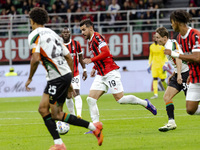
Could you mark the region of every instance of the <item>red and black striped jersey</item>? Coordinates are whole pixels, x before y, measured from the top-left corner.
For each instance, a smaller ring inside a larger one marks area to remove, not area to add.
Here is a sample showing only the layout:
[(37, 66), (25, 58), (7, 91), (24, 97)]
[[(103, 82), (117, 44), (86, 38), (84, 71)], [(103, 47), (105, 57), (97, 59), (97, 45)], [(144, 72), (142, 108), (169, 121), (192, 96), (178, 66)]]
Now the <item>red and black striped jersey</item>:
[(82, 52), (81, 47), (79, 42), (72, 39), (69, 39), (71, 40), (67, 43), (65, 43), (66, 46), (69, 50), (71, 54), (74, 64), (74, 77), (78, 75), (79, 75), (78, 65), (79, 63), (79, 59), (78, 55), (82, 54)]
[[(197, 30), (193, 28), (189, 28), (185, 36), (181, 36), (180, 33), (177, 37), (177, 40), (185, 55), (190, 54), (193, 52), (200, 52), (200, 32)], [(193, 83), (200, 83), (200, 63), (194, 62), (188, 62), (188, 64), (190, 71), (189, 70), (190, 78), (190, 82)]]
[[(110, 72), (111, 71), (117, 69), (119, 69), (119, 66), (114, 62), (113, 57), (110, 53), (110, 51), (108, 48), (109, 52), (109, 56), (101, 60), (95, 61), (93, 62), (95, 66), (94, 68), (97, 70), (97, 74), (103, 76)], [(100, 53), (101, 55), (101, 48), (105, 46), (107, 46), (107, 42), (105, 41), (104, 37), (97, 32), (94, 32), (94, 33), (92, 37), (89, 41), (89, 47), (90, 57), (93, 58), (99, 55)]]

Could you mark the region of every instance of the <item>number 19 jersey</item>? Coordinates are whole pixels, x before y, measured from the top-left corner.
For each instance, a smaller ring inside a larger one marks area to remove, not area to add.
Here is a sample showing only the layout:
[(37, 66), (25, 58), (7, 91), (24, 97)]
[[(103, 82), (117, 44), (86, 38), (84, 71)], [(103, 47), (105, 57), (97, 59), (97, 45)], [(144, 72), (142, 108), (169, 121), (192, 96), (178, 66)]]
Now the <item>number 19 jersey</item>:
[(28, 37), (29, 48), (31, 49), (32, 53), (40, 53), (40, 59), (43, 65), (47, 72), (46, 78), (48, 82), (49, 81), (58, 78), (70, 72), (71, 72), (67, 62), (64, 57), (65, 55), (69, 54), (69, 51), (63, 43), (63, 42), (62, 38), (58, 36), (55, 32), (48, 28), (42, 27), (38, 27), (40, 28), (37, 28), (30, 33)]

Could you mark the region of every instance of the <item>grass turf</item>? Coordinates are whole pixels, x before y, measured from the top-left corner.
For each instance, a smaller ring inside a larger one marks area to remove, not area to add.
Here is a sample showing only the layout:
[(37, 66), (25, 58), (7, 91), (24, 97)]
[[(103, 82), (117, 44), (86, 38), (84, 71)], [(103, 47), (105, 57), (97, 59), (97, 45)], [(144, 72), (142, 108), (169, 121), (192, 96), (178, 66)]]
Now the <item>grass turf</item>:
[[(200, 120), (199, 116), (191, 116), (186, 114), (185, 107), (185, 96), (181, 91), (174, 99), (176, 125), (177, 123), (177, 129), (169, 132), (159, 132), (157, 129), (167, 123), (167, 118), (164, 101), (162, 100), (163, 92), (159, 92), (159, 98), (150, 101), (157, 107), (158, 113), (156, 117), (143, 107), (138, 105), (118, 105), (111, 94), (104, 95), (99, 99), (98, 103), (100, 114), (100, 119), (104, 125), (104, 141), (102, 147), (98, 147), (96, 138), (92, 135), (87, 135), (83, 134), (89, 130), (83, 128), (70, 125), (70, 131), (65, 135), (61, 135), (61, 137), (67, 147), (68, 150), (151, 150), (195, 150), (199, 149), (199, 136), (200, 130), (199, 128)], [(53, 140), (43, 123), (43, 120), (37, 111), (41, 97), (25, 97), (21, 98), (0, 98), (0, 150), (46, 150), (53, 144)], [(91, 121), (87, 103), (85, 100), (86, 96), (82, 95), (83, 103), (83, 108), (82, 117), (87, 120)], [(154, 93), (134, 93), (134, 95), (144, 99), (151, 97)], [(66, 105), (63, 109), (67, 112)]]

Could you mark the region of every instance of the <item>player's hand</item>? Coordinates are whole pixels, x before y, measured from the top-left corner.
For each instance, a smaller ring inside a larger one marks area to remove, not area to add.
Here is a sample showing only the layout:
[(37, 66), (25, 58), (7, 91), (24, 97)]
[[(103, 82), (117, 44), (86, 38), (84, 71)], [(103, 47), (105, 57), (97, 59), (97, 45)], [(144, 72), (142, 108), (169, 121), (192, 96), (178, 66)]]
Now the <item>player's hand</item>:
[(165, 63), (162, 68), (164, 72), (165, 71), (168, 71), (169, 67), (168, 69), (168, 63)]
[(32, 79), (28, 79), (25, 84), (26, 90), (29, 91), (32, 89), (28, 87), (29, 85), (32, 81)]
[(164, 52), (164, 54), (172, 56), (171, 55), (171, 50), (167, 49), (165, 49)]
[(85, 81), (87, 78), (87, 71), (84, 71), (83, 74), (82, 79)]
[(85, 64), (89, 64), (92, 63), (91, 59), (90, 58), (87, 58), (83, 59), (83, 61)]
[(178, 84), (182, 84), (182, 78), (181, 74), (179, 75), (177, 75), (177, 82)]
[(90, 74), (91, 77), (95, 77), (95, 71), (96, 73), (95, 69), (92, 69), (91, 73)]
[(151, 73), (151, 67), (150, 65), (147, 69), (148, 73)]

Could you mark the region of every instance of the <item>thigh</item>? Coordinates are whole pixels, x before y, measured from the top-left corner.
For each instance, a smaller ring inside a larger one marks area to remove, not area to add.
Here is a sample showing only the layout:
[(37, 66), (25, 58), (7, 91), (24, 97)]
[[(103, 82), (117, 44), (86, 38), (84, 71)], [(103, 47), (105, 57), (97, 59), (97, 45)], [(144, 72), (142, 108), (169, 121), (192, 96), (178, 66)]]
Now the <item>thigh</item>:
[(63, 104), (58, 105), (50, 104), (51, 114), (52, 118), (55, 120), (62, 120), (64, 114), (63, 109)]
[(164, 94), (164, 99), (165, 103), (167, 103), (173, 100), (171, 99), (178, 93), (180, 92), (175, 88), (170, 86), (168, 86)]
[(108, 88), (108, 87), (104, 82), (105, 78), (104, 80), (105, 77), (104, 76), (96, 75), (96, 76), (91, 86), (90, 91), (102, 91), (107, 92)]
[(88, 96), (93, 98), (97, 100), (106, 92), (99, 90), (90, 90), (89, 95)]
[(167, 77), (167, 71), (163, 71), (163, 69), (161, 68), (159, 68), (158, 73), (158, 77), (161, 79), (166, 79)]
[(190, 83), (189, 86), (186, 97), (186, 101), (195, 101), (199, 102), (200, 100), (200, 91), (199, 93), (200, 89), (200, 83), (197, 83), (193, 84), (195, 83)]
[(115, 94), (123, 92), (123, 86), (121, 80), (121, 76), (119, 70), (114, 70), (110, 72), (109, 72), (105, 77), (104, 83), (108, 86), (112, 94)]
[(152, 68), (151, 72), (152, 74), (153, 79), (154, 78), (158, 78), (159, 74), (157, 68)]

